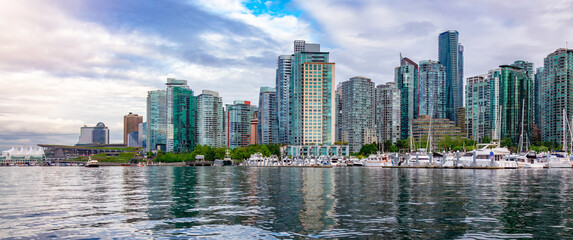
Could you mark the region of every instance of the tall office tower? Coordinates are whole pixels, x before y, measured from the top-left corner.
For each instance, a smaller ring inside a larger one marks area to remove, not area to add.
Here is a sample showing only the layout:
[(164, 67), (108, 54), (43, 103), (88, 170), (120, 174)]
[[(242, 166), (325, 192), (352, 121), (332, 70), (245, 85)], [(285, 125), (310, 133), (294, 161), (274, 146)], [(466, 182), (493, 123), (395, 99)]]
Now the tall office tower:
[(258, 119), (258, 129), (259, 144), (264, 144), (279, 143), (278, 135), (277, 102), (276, 92), (275, 88), (267, 87), (261, 87), (260, 90), (259, 100)]
[(187, 81), (168, 78), (166, 84), (167, 90), (149, 91), (147, 99), (147, 108), (148, 150), (160, 150), (168, 152), (178, 152), (193, 151), (195, 143), (195, 99), (193, 95), (193, 91), (187, 86)]
[[(536, 72), (534, 78), (533, 88), (534, 102), (534, 123), (537, 127), (538, 130), (541, 131), (542, 127), (542, 121), (541, 114), (542, 116), (541, 110), (544, 105), (541, 100), (541, 84), (543, 72), (544, 67), (540, 67), (536, 69)], [(539, 132), (539, 138), (540, 136), (541, 132)]]
[[(563, 110), (565, 110), (569, 121), (573, 118), (573, 98), (570, 96), (573, 95), (573, 49), (567, 49), (561, 48), (548, 55), (544, 60), (544, 67), (541, 82), (541, 100), (542, 140), (563, 144), (563, 134), (564, 130), (563, 121)], [(568, 142), (572, 139), (567, 139), (566, 142)]]
[(93, 127), (87, 127), (85, 124), (80, 130), (80, 135), (78, 143), (78, 145), (93, 144), (109, 144), (109, 130), (107, 126), (106, 127), (104, 123), (100, 122)]
[(339, 83), (336, 88), (335, 95), (335, 104), (336, 108), (335, 113), (336, 114), (335, 129), (336, 133), (335, 134), (335, 141), (342, 142), (342, 133), (341, 135), (342, 129), (342, 85), (343, 84)]
[(417, 64), (410, 59), (401, 57), (401, 65), (395, 69), (395, 82), (400, 92), (401, 99), (400, 103), (401, 109), (401, 139), (405, 139), (409, 137), (410, 133), (409, 133), (412, 122), (412, 120), (418, 117), (419, 113), (418, 109), (419, 99), (419, 69)]
[(400, 92), (394, 82), (389, 82), (389, 83), (378, 85), (375, 91), (375, 97), (376, 101), (375, 108), (375, 120), (378, 143), (383, 143), (388, 140), (391, 140), (394, 145), (401, 137), (401, 129), (400, 131), (401, 123), (401, 101)]
[(166, 151), (167, 131), (167, 97), (165, 90), (158, 90), (154, 91), (149, 91), (147, 98), (147, 151), (155, 150), (159, 150)]
[(420, 66), (419, 100), (420, 104), (419, 109), (419, 115), (428, 115), (433, 118), (440, 119), (446, 118), (446, 100), (445, 67), (437, 61), (427, 60), (420, 62), (419, 68)]
[(491, 112), (491, 84), (487, 74), (467, 78), (465, 95), (466, 97), (466, 112), (465, 116), (466, 120), (466, 126), (464, 130), (467, 132), (467, 136), (480, 143), (485, 136), (491, 139), (492, 133), (491, 120), (490, 116)]
[(500, 137), (501, 128), (500, 121), (500, 88), (501, 68), (497, 68), (488, 71), (487, 78), (490, 84), (490, 124), (492, 131), (491, 140), (499, 142), (501, 140)]
[(140, 147), (142, 147), (145, 149), (147, 149), (147, 122), (143, 122), (138, 125), (138, 138), (140, 141)]
[(225, 135), (224, 120), (224, 113), (222, 97), (220, 97), (218, 92), (207, 90), (203, 90), (201, 94), (196, 97), (196, 141), (197, 145), (207, 145), (213, 147), (219, 147), (224, 146)]
[(292, 55), (282, 55), (278, 57), (276, 77), (276, 89), (278, 121), (278, 143), (285, 144), (289, 143), (289, 82), (291, 77), (292, 69)]
[(233, 104), (226, 104), (226, 115), (227, 139), (227, 147), (232, 148), (241, 147), (249, 145), (251, 141), (251, 121), (256, 111), (254, 107), (250, 105), (249, 101), (236, 100)]
[(512, 143), (517, 144), (520, 142), (520, 138), (522, 126), (523, 126), (524, 132), (523, 141), (530, 139), (529, 134), (531, 131), (531, 123), (534, 117), (530, 114), (532, 97), (530, 94), (532, 87), (532, 81), (529, 77), (525, 69), (514, 65), (501, 65), (499, 101), (501, 108), (501, 139), (507, 138), (511, 139)]
[(457, 122), (458, 120), (456, 115), (458, 108), (463, 107), (463, 47), (459, 42), (459, 33), (455, 29), (441, 33), (439, 36), (439, 62), (445, 66), (446, 78), (446, 116), (449, 120)]
[[(129, 113), (129, 114), (124, 116), (124, 144), (128, 147), (135, 147), (139, 146), (138, 125), (143, 122), (143, 116), (139, 116), (138, 114), (134, 114), (130, 112)], [(137, 134), (136, 135), (136, 139), (132, 139), (137, 141), (134, 142), (129, 142), (130, 134), (132, 134), (133, 133)], [(130, 143), (132, 144), (127, 144)]]
[[(335, 112), (334, 75), (334, 63), (328, 63), (329, 52), (320, 52), (319, 44), (305, 44), (304, 51), (294, 53), (292, 63), (292, 74), (289, 87), (290, 95), (289, 106), (291, 110), (290, 121), (290, 143), (295, 145), (318, 144), (330, 144), (334, 143), (335, 133)], [(295, 40), (295, 51), (297, 44)]]
[(343, 141), (348, 142), (351, 152), (359, 152), (360, 148), (365, 144), (371, 143), (375, 141), (374, 115), (375, 111), (374, 104), (374, 83), (368, 78), (356, 76), (347, 81), (342, 82), (342, 132), (341, 132)]

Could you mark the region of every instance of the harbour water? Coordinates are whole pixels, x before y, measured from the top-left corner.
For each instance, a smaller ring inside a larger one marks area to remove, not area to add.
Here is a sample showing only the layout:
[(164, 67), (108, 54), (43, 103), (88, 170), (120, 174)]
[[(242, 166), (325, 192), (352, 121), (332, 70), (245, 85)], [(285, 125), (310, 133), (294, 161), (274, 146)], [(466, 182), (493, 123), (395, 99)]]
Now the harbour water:
[(502, 170), (345, 168), (211, 167), (102, 167), (93, 169), (78, 167), (0, 167), (0, 238), (27, 239), (95, 239), (100, 238), (149, 239), (196, 238), (235, 239), (352, 238), (469, 239), (570, 238), (573, 234), (573, 171), (569, 169), (524, 169)]

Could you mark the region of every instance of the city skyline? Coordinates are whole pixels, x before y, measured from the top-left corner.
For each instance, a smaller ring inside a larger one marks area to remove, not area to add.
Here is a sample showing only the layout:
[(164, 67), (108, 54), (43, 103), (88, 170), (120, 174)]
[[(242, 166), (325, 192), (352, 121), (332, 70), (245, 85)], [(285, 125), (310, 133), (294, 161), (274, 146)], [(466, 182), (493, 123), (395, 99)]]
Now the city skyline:
[(0, 149), (7, 149), (11, 146), (42, 143), (75, 144), (81, 126), (104, 122), (110, 129), (110, 143), (121, 143), (123, 138), (123, 116), (130, 112), (145, 116), (146, 91), (163, 89), (165, 79), (169, 77), (188, 80), (190, 88), (197, 93), (207, 89), (219, 92), (226, 105), (238, 99), (257, 103), (259, 86), (274, 86), (277, 56), (291, 52), (293, 39), (320, 43), (323, 51), (330, 52), (331, 62), (336, 62), (336, 85), (357, 75), (369, 78), (377, 85), (393, 81), (400, 52), (415, 62), (438, 59), (438, 34), (448, 30), (457, 30), (464, 48), (464, 79), (486, 73), (490, 69), (519, 60), (533, 62), (535, 68), (543, 66), (543, 59), (573, 38), (573, 33), (562, 31), (573, 22), (573, 3), (566, 1), (523, 1), (519, 6), (506, 2), (481, 1), (447, 3), (408, 1), (397, 3), (353, 2), (325, 2), (321, 3), (298, 1), (280, 2), (196, 1), (192, 3), (127, 1), (123, 2), (66, 2), (19, 1), (6, 3), (0, 11), (0, 25), (5, 30), (0, 35), (0, 86), (6, 91), (0, 98)]

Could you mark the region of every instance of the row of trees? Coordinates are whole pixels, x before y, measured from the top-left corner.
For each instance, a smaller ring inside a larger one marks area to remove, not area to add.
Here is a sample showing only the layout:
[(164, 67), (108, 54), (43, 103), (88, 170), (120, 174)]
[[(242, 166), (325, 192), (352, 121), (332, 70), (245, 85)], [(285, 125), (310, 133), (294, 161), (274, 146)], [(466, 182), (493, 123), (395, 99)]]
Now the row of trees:
[[(160, 151), (155, 155), (152, 151), (148, 152), (148, 157), (153, 159), (153, 161), (160, 162), (179, 162), (196, 161), (198, 155), (204, 155), (204, 160), (213, 161), (217, 159), (225, 159), (227, 148), (223, 147), (214, 148), (207, 145), (197, 145), (193, 152), (171, 153), (164, 153)], [(266, 157), (273, 155), (280, 155), (280, 144), (268, 144), (266, 145), (250, 145), (245, 147), (241, 147), (230, 150), (229, 154), (232, 159), (239, 160), (247, 159), (253, 154), (257, 152), (261, 153)]]

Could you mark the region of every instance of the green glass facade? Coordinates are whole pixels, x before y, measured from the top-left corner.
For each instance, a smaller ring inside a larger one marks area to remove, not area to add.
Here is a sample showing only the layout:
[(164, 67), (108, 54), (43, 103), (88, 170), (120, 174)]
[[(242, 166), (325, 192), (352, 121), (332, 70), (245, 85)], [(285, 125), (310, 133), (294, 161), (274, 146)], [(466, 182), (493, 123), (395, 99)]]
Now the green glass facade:
[(540, 103), (541, 111), (540, 109), (541, 120), (542, 140), (545, 141), (555, 142), (561, 144), (563, 143), (563, 110), (565, 109), (570, 122), (573, 116), (573, 49), (565, 49), (561, 48), (548, 55), (544, 60), (544, 67), (540, 83), (541, 87), (540, 91), (541, 95)]
[(491, 82), (487, 74), (467, 78), (465, 95), (466, 97), (466, 116), (466, 129), (464, 129), (469, 137), (479, 142), (485, 137), (491, 138), (492, 134), (491, 105), (492, 107), (491, 94), (492, 93), (491, 86)]
[(525, 69), (515, 65), (501, 65), (501, 69), (499, 93), (499, 103), (501, 106), (501, 139), (507, 138), (511, 139), (512, 143), (516, 145), (519, 144), (522, 124), (522, 111), (523, 113), (524, 141), (530, 138), (529, 134), (531, 131), (531, 124), (533, 120), (533, 115), (531, 114), (532, 106), (532, 80), (527, 73)]
[(412, 120), (418, 117), (419, 111), (419, 72), (419, 68), (417, 64), (408, 58), (401, 58), (401, 65), (395, 69), (395, 82), (400, 92), (400, 105), (401, 109), (400, 113), (401, 133), (400, 135), (401, 139), (405, 139), (409, 137)]
[(184, 87), (172, 87), (173, 96), (172, 114), (173, 135), (168, 137), (168, 151), (177, 152), (186, 152), (193, 151), (195, 144), (195, 99), (192, 90)]

